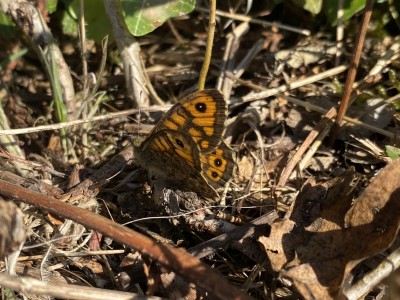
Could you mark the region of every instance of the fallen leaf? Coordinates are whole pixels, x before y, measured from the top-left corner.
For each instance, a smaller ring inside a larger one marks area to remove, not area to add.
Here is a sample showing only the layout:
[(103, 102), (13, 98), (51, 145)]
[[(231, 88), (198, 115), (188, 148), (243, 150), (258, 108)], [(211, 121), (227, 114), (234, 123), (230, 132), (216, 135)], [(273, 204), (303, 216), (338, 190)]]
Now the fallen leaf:
[(354, 176), (354, 171), (350, 170), (332, 181), (320, 184), (311, 181), (302, 189), (285, 218), (273, 224), (269, 237), (263, 237), (259, 240), (268, 256), (275, 271), (280, 272), (280, 276), (290, 280), (299, 293), (306, 299), (334, 299), (338, 294), (343, 280), (349, 273), (361, 260), (376, 254), (388, 248), (396, 237), (400, 223), (400, 159), (386, 166), (375, 178), (351, 207), (352, 193), (351, 183)]

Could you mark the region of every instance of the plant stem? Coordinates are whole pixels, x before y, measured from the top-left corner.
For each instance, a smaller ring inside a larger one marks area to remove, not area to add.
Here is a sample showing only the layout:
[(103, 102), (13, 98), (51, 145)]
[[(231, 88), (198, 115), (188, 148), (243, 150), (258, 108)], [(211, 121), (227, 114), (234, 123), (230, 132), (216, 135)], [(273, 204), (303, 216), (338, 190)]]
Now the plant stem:
[(204, 60), (200, 74), (199, 82), (198, 85), (198, 89), (199, 91), (204, 90), (205, 86), (206, 79), (209, 68), (210, 63), (212, 54), (212, 50), (214, 38), (216, 22), (216, 0), (210, 0), (209, 26), (208, 29), (207, 43)]

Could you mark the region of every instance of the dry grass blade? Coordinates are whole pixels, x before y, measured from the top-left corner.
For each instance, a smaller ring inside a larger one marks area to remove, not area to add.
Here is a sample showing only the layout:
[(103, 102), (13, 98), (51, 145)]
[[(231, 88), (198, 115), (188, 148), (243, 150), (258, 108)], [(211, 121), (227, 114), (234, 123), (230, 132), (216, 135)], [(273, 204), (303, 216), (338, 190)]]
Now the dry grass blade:
[(0, 276), (0, 284), (4, 287), (32, 295), (45, 295), (62, 299), (75, 299), (73, 300), (87, 299), (89, 294), (91, 300), (105, 300), (114, 298), (123, 300), (142, 299), (157, 300), (163, 298), (148, 296), (141, 296), (126, 292), (106, 290), (103, 289), (79, 286), (72, 286), (69, 284), (64, 284), (58, 283), (56, 290), (54, 287), (54, 283), (48, 283), (30, 278), (17, 276), (12, 276), (1, 273)]

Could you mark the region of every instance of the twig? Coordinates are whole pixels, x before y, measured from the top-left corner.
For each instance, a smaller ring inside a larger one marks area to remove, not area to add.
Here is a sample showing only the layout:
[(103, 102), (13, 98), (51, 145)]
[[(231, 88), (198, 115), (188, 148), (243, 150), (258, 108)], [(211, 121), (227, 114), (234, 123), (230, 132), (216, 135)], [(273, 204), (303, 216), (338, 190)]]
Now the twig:
[(340, 127), (344, 116), (348, 107), (350, 97), (353, 90), (353, 85), (355, 78), (360, 59), (365, 38), (368, 26), (369, 21), (372, 13), (372, 8), (375, 0), (368, 0), (365, 9), (361, 26), (358, 36), (357, 35), (356, 45), (350, 65), (349, 71), (346, 79), (344, 92), (339, 106), (338, 113), (336, 118), (334, 127), (332, 128), (332, 132), (330, 138), (331, 143), (335, 140)]
[(72, 220), (86, 227), (97, 231), (111, 238), (120, 243), (137, 250), (148, 257), (160, 263), (161, 265), (203, 288), (218, 299), (250, 299), (247, 295), (228, 283), (221, 275), (216, 272), (209, 266), (200, 262), (198, 259), (191, 256), (184, 249), (178, 248), (178, 249), (166, 244), (155, 243), (154, 241), (130, 229), (101, 216), (84, 209), (65, 203), (47, 195), (43, 195), (34, 191), (0, 180), (0, 193), (4, 196), (16, 200), (22, 201), (61, 217)]
[[(87, 53), (85, 20), (84, 11), (84, 1), (80, 0), (80, 9), (79, 24), (81, 47), (82, 73), (83, 78), (83, 82), (82, 111), (82, 118), (86, 120), (88, 110), (87, 95), (89, 94), (88, 87), (88, 69), (86, 57)], [(88, 154), (88, 140), (87, 131), (88, 127), (87, 124), (84, 124), (81, 129), (82, 131), (82, 151), (83, 159), (86, 159)]]
[(400, 267), (400, 247), (394, 251), (386, 258), (373, 270), (366, 274), (356, 283), (347, 289), (343, 290), (341, 297), (337, 299), (346, 299), (351, 300), (358, 299), (362, 298), (362, 296), (367, 294), (372, 288), (382, 281), (397, 269)]
[(336, 115), (336, 108), (331, 108), (313, 129), (309, 134), (300, 147), (290, 160), (289, 160), (284, 169), (281, 175), (278, 183), (276, 188), (280, 188), (286, 185), (286, 183), (297, 164), (300, 159), (314, 140), (315, 140), (320, 133), (329, 123)]
[(331, 126), (326, 126), (321, 132), (316, 139), (312, 144), (307, 152), (299, 164), (299, 171), (301, 172), (308, 166), (311, 159), (319, 148), (322, 145), (323, 141), (328, 134), (331, 128)]
[[(125, 253), (125, 250), (121, 249), (123, 250), (102, 250), (96, 251), (76, 252), (56, 252), (52, 253), (52, 257), (84, 257), (88, 256), (107, 255), (114, 255), (121, 254)], [(31, 256), (22, 256), (18, 257), (18, 262), (24, 261), (28, 261), (39, 260), (43, 259), (44, 255), (33, 255)]]
[(340, 66), (336, 67), (320, 73), (309, 77), (305, 79), (294, 82), (287, 84), (282, 85), (276, 88), (270, 89), (265, 89), (265, 87), (263, 91), (257, 93), (253, 93), (242, 97), (243, 102), (248, 102), (261, 99), (272, 96), (276, 95), (283, 92), (298, 88), (307, 84), (310, 84), (317, 81), (339, 74), (343, 72), (348, 68), (345, 64)]
[[(399, 135), (379, 128), (365, 123), (356, 119), (345, 116), (344, 116), (343, 120), (354, 125), (356, 125), (364, 128), (373, 132), (379, 133), (392, 139), (394, 139)], [(323, 108), (319, 107), (307, 102), (299, 100), (295, 98), (287, 96), (279, 96), (282, 98), (297, 105), (299, 105), (308, 109), (319, 112), (323, 114), (327, 112), (327, 110)]]
[(4, 288), (9, 288), (16, 291), (33, 295), (45, 295), (62, 299), (74, 299), (78, 300), (82, 299), (99, 300), (119, 299), (126, 300), (133, 300), (138, 299), (143, 300), (145, 299), (154, 300), (162, 299), (154, 296), (139, 296), (132, 293), (108, 290), (97, 288), (74, 285), (58, 283), (56, 289), (53, 282), (44, 282), (32, 278), (16, 276), (11, 276), (5, 273), (0, 273), (0, 285)]
[(248, 32), (249, 28), (249, 22), (243, 22), (235, 28), (231, 33), (227, 34), (227, 41), (225, 50), (224, 55), (222, 61), (222, 65), (217, 84), (217, 88), (222, 92), (226, 99), (229, 99), (234, 82), (235, 81), (225, 75), (228, 73), (233, 73), (235, 68), (234, 64), (237, 52), (239, 48), (241, 37)]
[(380, 57), (373, 68), (368, 72), (367, 78), (374, 76), (382, 72), (382, 69), (386, 67), (396, 60), (400, 57), (400, 38), (398, 35), (394, 40), (394, 41), (390, 47), (385, 53), (385, 54)]
[(80, 183), (69, 191), (68, 193), (63, 196), (66, 201), (69, 198), (79, 197), (81, 195), (85, 195), (92, 194), (91, 197), (97, 194), (101, 186), (109, 182), (110, 179), (123, 170), (123, 169), (134, 156), (133, 151), (133, 146), (129, 145), (111, 159), (92, 175)]
[[(12, 135), (8, 136), (4, 136), (0, 135), (0, 143), (5, 150), (9, 153), (20, 160), (25, 160), (26, 157), (24, 152), (19, 145), (18, 138)], [(9, 120), (4, 112), (3, 106), (0, 106), (0, 128), (6, 130), (4, 131), (10, 130)], [(28, 171), (29, 170), (25, 170), (23, 165), (16, 161), (15, 160), (14, 165), (22, 175), (27, 175)], [(3, 151), (4, 150), (0, 150), (0, 157)], [(3, 131), (5, 130), (0, 130), (0, 132)], [(5, 86), (7, 85), (2, 85)]]
[[(234, 14), (226, 12), (220, 10), (216, 10), (216, 14), (219, 16), (225, 17), (241, 21), (248, 22), (266, 27), (275, 27), (289, 31), (301, 34), (306, 36), (310, 36), (311, 32), (308, 30), (303, 29), (299, 29), (295, 27), (290, 26), (281, 24), (276, 22), (269, 22), (257, 19), (251, 17), (238, 14)], [(196, 7), (196, 10), (202, 12), (208, 12), (208, 10), (204, 8), (200, 7)]]
[(80, 31), (81, 51), (82, 66), (83, 76), (83, 94), (84, 92), (83, 100), (86, 100), (87, 91), (88, 85), (87, 87), (88, 81), (88, 70), (86, 56), (87, 52), (86, 43), (86, 29), (85, 25), (84, 6), (84, 1), (80, 0), (80, 8), (79, 27)]
[[(261, 217), (254, 220), (248, 224), (235, 228), (229, 231), (207, 241), (188, 249), (187, 251), (198, 258), (202, 258), (214, 254), (217, 250), (221, 248), (226, 248), (232, 242), (234, 247), (239, 250), (246, 246), (243, 241), (246, 237), (250, 237), (254, 238), (255, 227), (258, 226), (267, 224), (271, 225), (273, 221), (277, 219), (278, 215), (276, 211), (269, 212), (271, 213), (266, 214)], [(259, 252), (254, 252), (251, 251), (244, 254), (260, 264), (264, 259), (265, 257), (259, 255)], [(222, 229), (222, 226), (217, 227)]]
[[(94, 117), (86, 120), (77, 120), (68, 122), (64, 122), (56, 124), (39, 126), (26, 128), (5, 130), (0, 130), (0, 136), (7, 135), (14, 135), (31, 133), (44, 131), (55, 130), (63, 128), (75, 126), (92, 122), (96, 122), (130, 115), (138, 112), (138, 109), (131, 109), (122, 111)], [(154, 106), (145, 110), (141, 109), (141, 111), (151, 112), (162, 111), (166, 111), (172, 106), (167, 105), (165, 106)]]

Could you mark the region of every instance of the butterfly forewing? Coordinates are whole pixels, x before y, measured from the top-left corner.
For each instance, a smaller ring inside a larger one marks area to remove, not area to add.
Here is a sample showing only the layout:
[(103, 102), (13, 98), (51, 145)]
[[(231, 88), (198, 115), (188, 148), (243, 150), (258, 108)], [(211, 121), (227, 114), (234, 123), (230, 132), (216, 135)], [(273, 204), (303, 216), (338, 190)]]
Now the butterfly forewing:
[(198, 143), (200, 151), (205, 153), (213, 151), (220, 143), (225, 129), (225, 124), (227, 112), (227, 106), (222, 94), (216, 90), (203, 90), (191, 94), (183, 98), (170, 109), (162, 118), (153, 130), (150, 135), (159, 131), (164, 130), (182, 131), (189, 134), (194, 141)]

